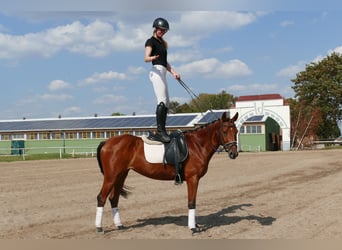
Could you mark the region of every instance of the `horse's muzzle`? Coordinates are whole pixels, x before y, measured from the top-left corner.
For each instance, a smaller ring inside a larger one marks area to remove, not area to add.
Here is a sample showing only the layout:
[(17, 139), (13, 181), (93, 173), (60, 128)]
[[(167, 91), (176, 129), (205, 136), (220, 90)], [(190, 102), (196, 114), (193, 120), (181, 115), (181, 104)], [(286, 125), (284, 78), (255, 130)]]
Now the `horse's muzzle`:
[(235, 140), (234, 142), (228, 143), (224, 145), (225, 151), (227, 152), (230, 159), (236, 159), (238, 156), (237, 143)]
[(231, 159), (236, 159), (238, 156), (238, 152), (236, 151), (237, 152), (229, 151), (228, 154)]

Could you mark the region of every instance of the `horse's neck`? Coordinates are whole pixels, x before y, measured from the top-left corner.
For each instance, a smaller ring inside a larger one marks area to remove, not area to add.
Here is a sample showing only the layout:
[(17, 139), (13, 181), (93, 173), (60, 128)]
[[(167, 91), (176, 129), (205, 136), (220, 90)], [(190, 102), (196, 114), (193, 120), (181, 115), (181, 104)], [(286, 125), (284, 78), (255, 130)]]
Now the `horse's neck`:
[(218, 121), (201, 128), (193, 133), (196, 139), (198, 139), (198, 140), (202, 146), (206, 146), (205, 145), (211, 150), (213, 150), (215, 151), (219, 145), (219, 140), (218, 138), (220, 122)]

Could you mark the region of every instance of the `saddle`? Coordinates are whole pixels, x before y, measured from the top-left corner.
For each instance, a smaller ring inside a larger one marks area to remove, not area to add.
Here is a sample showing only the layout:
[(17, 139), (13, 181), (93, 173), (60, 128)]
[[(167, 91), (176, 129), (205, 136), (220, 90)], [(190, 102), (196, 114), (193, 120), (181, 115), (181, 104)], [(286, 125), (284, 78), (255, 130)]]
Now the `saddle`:
[(165, 148), (165, 152), (163, 160), (163, 164), (167, 163), (175, 166), (176, 174), (175, 180), (175, 184), (181, 184), (183, 181), (184, 174), (183, 167), (183, 163), (187, 160), (188, 156), (188, 149), (184, 135), (185, 134), (181, 131), (177, 131), (173, 132), (169, 135), (171, 140), (167, 143), (164, 143)]
[(164, 143), (157, 141), (152, 141), (147, 138), (149, 137), (142, 137), (145, 143), (156, 147), (155, 150), (158, 149), (158, 145), (163, 146), (164, 156), (163, 154), (162, 162), (164, 165), (167, 164), (175, 166), (176, 173), (175, 182), (176, 185), (181, 184), (183, 181), (184, 176), (183, 169), (183, 163), (187, 160), (188, 156), (188, 149), (184, 134), (182, 131), (175, 131), (170, 134), (170, 142)]

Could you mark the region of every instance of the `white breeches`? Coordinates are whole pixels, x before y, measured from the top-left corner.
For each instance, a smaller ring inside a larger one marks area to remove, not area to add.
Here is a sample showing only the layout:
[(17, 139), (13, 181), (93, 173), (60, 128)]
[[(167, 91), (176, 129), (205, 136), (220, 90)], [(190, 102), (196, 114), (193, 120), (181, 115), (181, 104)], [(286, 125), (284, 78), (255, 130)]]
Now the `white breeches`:
[(157, 98), (157, 105), (161, 102), (163, 102), (167, 108), (169, 104), (169, 98), (168, 85), (166, 76), (167, 70), (164, 66), (160, 65), (154, 65), (151, 70), (149, 76), (153, 86), (155, 94)]

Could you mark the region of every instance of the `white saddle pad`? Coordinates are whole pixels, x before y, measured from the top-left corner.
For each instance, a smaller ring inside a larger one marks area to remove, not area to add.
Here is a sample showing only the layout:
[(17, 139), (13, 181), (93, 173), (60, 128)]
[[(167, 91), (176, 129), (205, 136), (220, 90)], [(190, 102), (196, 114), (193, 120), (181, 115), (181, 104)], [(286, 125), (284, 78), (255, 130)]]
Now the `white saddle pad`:
[(148, 140), (146, 136), (143, 136), (142, 138), (144, 142), (144, 151), (145, 159), (150, 163), (163, 163), (163, 159), (165, 151), (165, 149), (163, 143), (155, 141), (152, 141)]

